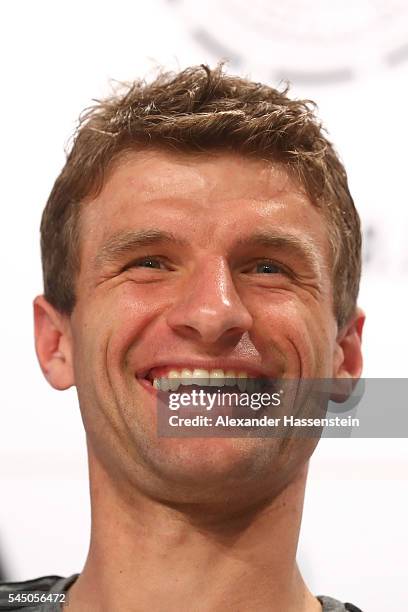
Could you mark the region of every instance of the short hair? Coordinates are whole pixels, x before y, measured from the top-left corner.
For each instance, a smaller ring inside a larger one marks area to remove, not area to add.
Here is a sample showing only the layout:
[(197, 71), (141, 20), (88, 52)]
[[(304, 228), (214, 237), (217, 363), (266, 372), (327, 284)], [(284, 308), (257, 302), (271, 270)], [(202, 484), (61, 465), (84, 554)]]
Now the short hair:
[(152, 81), (139, 80), (124, 84), (115, 92), (83, 112), (64, 166), (54, 185), (43, 213), (41, 224), (41, 245), (45, 298), (61, 313), (71, 314), (76, 302), (75, 283), (80, 267), (80, 218), (81, 204), (87, 198), (96, 196), (103, 187), (107, 171), (122, 153), (150, 148), (189, 153), (235, 152), (252, 158), (282, 163), (297, 177), (313, 204), (320, 208), (326, 220), (331, 251), (334, 313), (340, 328), (351, 318), (355, 311), (361, 272), (361, 237), (360, 220), (349, 191), (346, 171), (316, 116), (316, 106), (312, 101), (289, 99), (287, 85), (280, 91), (264, 84), (228, 74), (221, 63), (212, 69), (205, 65), (190, 67), (177, 73), (161, 72)]

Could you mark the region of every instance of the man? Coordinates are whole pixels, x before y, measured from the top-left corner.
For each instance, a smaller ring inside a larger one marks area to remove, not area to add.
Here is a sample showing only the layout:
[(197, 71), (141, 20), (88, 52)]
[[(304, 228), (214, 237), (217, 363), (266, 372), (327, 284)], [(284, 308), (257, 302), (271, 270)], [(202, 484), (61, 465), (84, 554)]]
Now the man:
[[(42, 219), (41, 238), (45, 291), (34, 302), (36, 350), (45, 377), (55, 389), (77, 388), (88, 445), (92, 517), (92, 531), (88, 557), (81, 573), (64, 580), (53, 577), (18, 585), (3, 585), (3, 595), (20, 590), (67, 594), (69, 611), (234, 611), (305, 612), (359, 610), (354, 606), (310, 594), (295, 563), (308, 461), (317, 440), (273, 437), (161, 436), (157, 430), (157, 401), (168, 395), (172, 379), (205, 379), (204, 385), (219, 387), (229, 379), (322, 379), (357, 380), (362, 372), (361, 339), (364, 315), (356, 305), (360, 273), (361, 227), (347, 184), (346, 173), (313, 114), (310, 102), (296, 101), (269, 87), (201, 66), (174, 74), (163, 74), (151, 83), (137, 82), (86, 111), (66, 163), (53, 188)], [(29, 609), (60, 609), (60, 603), (33, 603)]]

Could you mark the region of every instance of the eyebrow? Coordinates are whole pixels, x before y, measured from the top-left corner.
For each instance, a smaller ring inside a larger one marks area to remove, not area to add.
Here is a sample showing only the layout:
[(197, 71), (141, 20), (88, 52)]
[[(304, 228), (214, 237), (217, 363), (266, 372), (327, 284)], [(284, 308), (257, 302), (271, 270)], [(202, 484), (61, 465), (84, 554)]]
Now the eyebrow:
[(108, 264), (115, 263), (123, 257), (139, 248), (164, 243), (170, 243), (181, 246), (186, 246), (186, 241), (176, 236), (170, 232), (154, 229), (146, 229), (137, 231), (128, 230), (115, 233), (101, 246), (96, 255), (95, 260), (95, 267), (98, 269)]

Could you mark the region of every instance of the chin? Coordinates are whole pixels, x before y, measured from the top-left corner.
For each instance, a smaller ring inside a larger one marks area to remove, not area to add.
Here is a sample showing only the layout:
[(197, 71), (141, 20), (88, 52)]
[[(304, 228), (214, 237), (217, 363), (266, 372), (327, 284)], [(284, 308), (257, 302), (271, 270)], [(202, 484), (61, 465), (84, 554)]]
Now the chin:
[(189, 495), (194, 495), (217, 490), (221, 492), (223, 497), (231, 490), (238, 486), (241, 491), (244, 483), (265, 483), (282, 471), (283, 466), (277, 464), (282, 458), (279, 454), (279, 440), (228, 438), (175, 438), (159, 440), (159, 444), (155, 448), (149, 447), (149, 457), (145, 457), (155, 473), (163, 483), (188, 489)]

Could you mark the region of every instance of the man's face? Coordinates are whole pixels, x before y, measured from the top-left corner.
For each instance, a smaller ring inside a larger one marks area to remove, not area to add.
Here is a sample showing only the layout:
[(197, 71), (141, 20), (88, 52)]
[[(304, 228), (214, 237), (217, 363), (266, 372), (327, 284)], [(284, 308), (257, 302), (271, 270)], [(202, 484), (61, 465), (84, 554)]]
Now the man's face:
[(156, 151), (127, 154), (111, 171), (99, 196), (83, 205), (81, 221), (81, 269), (76, 285), (77, 303), (70, 320), (75, 381), (90, 447), (109, 471), (137, 480), (140, 486), (170, 492), (188, 484), (196, 494), (250, 482), (259, 487), (284, 481), (311, 451), (313, 444), (309, 442), (308, 451), (275, 439), (159, 438), (156, 432), (156, 392), (152, 384), (154, 378), (166, 377), (169, 371), (204, 369), (282, 378), (330, 378), (338, 375), (340, 350), (333, 310), (330, 257), (327, 226), (320, 212), (281, 166), (224, 153), (211, 156), (174, 155)]

